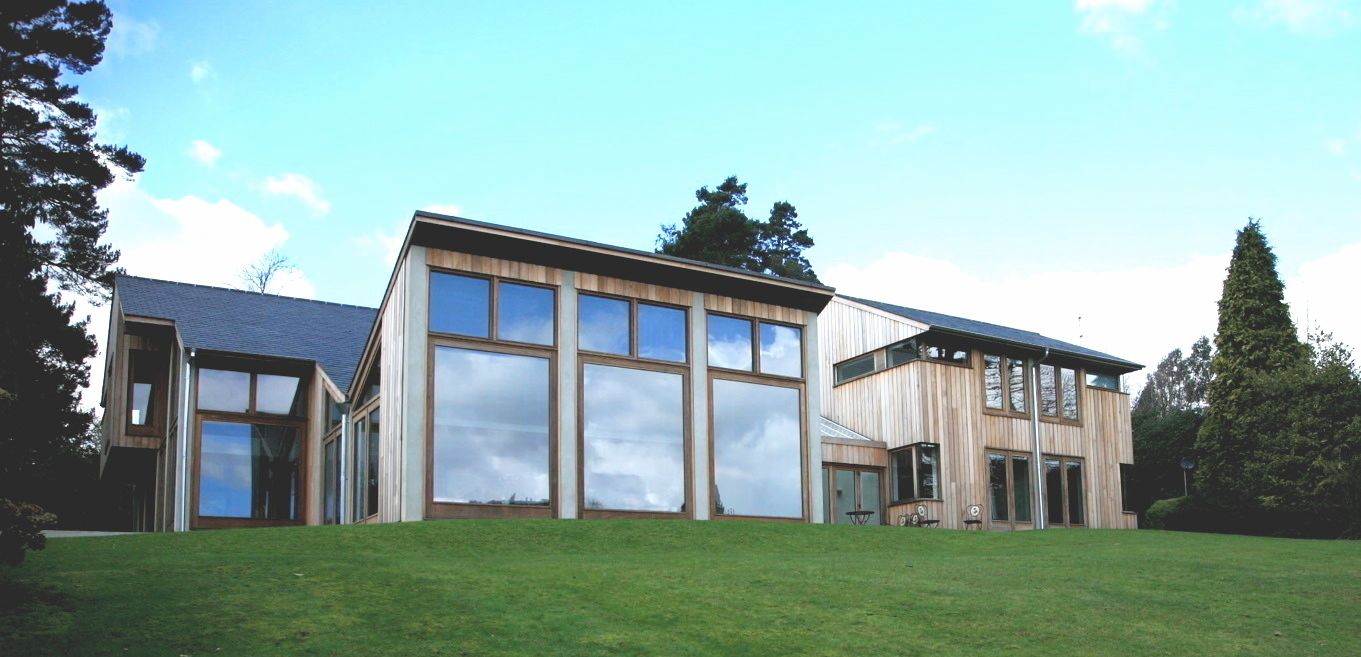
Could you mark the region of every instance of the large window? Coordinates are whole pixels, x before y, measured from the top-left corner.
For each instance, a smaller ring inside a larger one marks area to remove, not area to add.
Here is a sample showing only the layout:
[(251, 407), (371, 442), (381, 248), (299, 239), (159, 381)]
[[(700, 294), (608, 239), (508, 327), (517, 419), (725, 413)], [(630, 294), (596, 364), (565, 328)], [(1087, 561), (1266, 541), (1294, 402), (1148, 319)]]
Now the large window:
[(433, 406), (432, 498), (435, 503), (548, 506), (550, 499), (550, 441), (551, 435), (550, 360), (546, 357), (494, 352), (440, 345), (434, 349)]
[(201, 447), (199, 468), (200, 482), (197, 514), (202, 517), (283, 521), (300, 520), (301, 495), (299, 466), (301, 447), (298, 428), (226, 421), (206, 420), (200, 424)]
[(229, 370), (202, 368), (198, 374), (197, 410), (201, 411), (241, 413), (303, 417), (306, 413), (306, 395), (301, 376), (245, 372)]
[(1031, 462), (1030, 456), (1012, 453), (987, 452), (989, 496), (988, 503), (991, 526), (1004, 529), (1031, 526), (1033, 522), (1032, 503), (1033, 498)]
[(538, 345), (552, 345), (555, 341), (556, 295), (552, 287), (443, 272), (432, 272), (430, 279), (429, 328), (431, 332), (485, 339), (494, 336), (497, 340)]
[(983, 360), (984, 393), (985, 409), (1023, 416), (1026, 412), (1026, 368), (1024, 359), (984, 353)]
[(941, 499), (940, 482), (940, 450), (937, 444), (921, 443), (890, 451), (890, 477), (892, 484), (891, 498), (895, 504), (921, 499)]
[(796, 378), (802, 376), (802, 329), (794, 326), (712, 314), (708, 314), (708, 363), (710, 367), (757, 372), (763, 374)]
[(336, 436), (331, 436), (324, 442), (323, 453), (323, 524), (336, 524), (340, 522), (340, 505), (341, 501), (339, 441)]
[(687, 361), (687, 313), (681, 308), (619, 298), (582, 293), (578, 297), (578, 346), (583, 351), (650, 360), (681, 363)]
[(1041, 364), (1039, 368), (1040, 398), (1040, 408), (1043, 416), (1052, 417), (1060, 417), (1063, 421), (1075, 422), (1080, 419), (1078, 381), (1076, 369), (1046, 364)]
[(837, 465), (828, 465), (823, 468), (822, 476), (824, 489), (823, 522), (834, 524), (883, 524), (883, 515), (881, 485), (881, 470), (875, 469), (855, 468)]
[(798, 388), (723, 379), (712, 379), (714, 490), (714, 511), (720, 515), (803, 518), (801, 402)]
[(358, 411), (352, 424), (353, 432), (351, 460), (351, 520), (357, 522), (378, 514), (381, 441), (380, 416), (380, 408), (374, 405)]
[(588, 363), (583, 366), (582, 397), (583, 507), (588, 510), (615, 510), (661, 512), (683, 512), (685, 508), (685, 451), (684, 376), (678, 373)]
[(1085, 492), (1081, 459), (1046, 455), (1044, 461), (1045, 483), (1044, 492), (1047, 525), (1052, 526), (1080, 526), (1085, 524)]

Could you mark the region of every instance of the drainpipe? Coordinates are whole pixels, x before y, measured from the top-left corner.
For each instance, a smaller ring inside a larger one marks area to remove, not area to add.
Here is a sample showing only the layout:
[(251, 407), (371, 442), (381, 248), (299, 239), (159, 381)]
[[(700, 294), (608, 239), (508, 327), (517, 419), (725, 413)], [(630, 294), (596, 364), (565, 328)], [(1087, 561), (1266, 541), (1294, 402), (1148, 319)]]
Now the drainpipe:
[(178, 422), (176, 480), (176, 513), (174, 531), (188, 531), (188, 488), (189, 438), (191, 427), (189, 404), (190, 404), (193, 360), (196, 354), (195, 349), (190, 348), (183, 366), (182, 393), (182, 411)]
[(1044, 484), (1041, 439), (1040, 406), (1039, 386), (1040, 366), (1049, 356), (1049, 348), (1045, 348), (1044, 355), (1038, 360), (1033, 361), (1030, 369), (1032, 373), (1031, 382), (1031, 395), (1030, 414), (1032, 433), (1032, 456), (1034, 477), (1033, 494), (1035, 499), (1033, 516), (1035, 529), (1043, 529), (1048, 526), (1043, 491)]

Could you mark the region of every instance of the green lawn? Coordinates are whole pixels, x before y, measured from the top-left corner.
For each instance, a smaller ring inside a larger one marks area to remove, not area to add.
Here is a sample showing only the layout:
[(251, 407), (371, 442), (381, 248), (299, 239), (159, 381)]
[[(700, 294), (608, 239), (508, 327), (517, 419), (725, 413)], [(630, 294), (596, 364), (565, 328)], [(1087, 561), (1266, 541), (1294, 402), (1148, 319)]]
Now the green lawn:
[(385, 525), (246, 530), (54, 540), (19, 569), (0, 568), (0, 654), (7, 655), (830, 655), (1361, 655), (1361, 542), (1326, 542), (1141, 531), (1058, 530), (1007, 535), (918, 529), (721, 522), (534, 521), (449, 521)]

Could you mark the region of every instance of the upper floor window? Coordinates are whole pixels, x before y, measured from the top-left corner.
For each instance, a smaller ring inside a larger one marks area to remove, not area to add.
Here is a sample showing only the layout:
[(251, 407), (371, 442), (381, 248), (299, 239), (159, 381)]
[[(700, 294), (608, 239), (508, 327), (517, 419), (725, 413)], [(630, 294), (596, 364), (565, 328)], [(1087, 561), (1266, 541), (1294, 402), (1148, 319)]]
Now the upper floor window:
[(584, 351), (672, 362), (685, 362), (687, 358), (687, 315), (685, 309), (638, 301), (583, 293), (578, 296), (578, 347)]
[(250, 413), (300, 417), (305, 416), (305, 391), (298, 376), (245, 372), (219, 369), (201, 368), (198, 375), (197, 410), (236, 413)]
[(1065, 420), (1076, 421), (1080, 419), (1077, 379), (1077, 371), (1071, 368), (1043, 364), (1039, 366), (1040, 400), (1040, 409), (1043, 416), (1060, 417)]
[(961, 347), (931, 344), (926, 344), (923, 348), (923, 354), (926, 359), (935, 361), (948, 363), (965, 366), (969, 366), (969, 349)]
[(157, 428), (156, 418), (165, 410), (160, 406), (163, 402), (160, 396), (165, 375), (162, 356), (156, 352), (132, 349), (129, 353), (129, 373), (127, 423), (131, 428), (152, 429)]
[(875, 353), (868, 353), (834, 365), (835, 383), (841, 383), (875, 372)]
[(1101, 388), (1116, 391), (1120, 391), (1120, 376), (1116, 374), (1101, 373), (1089, 372), (1086, 373), (1086, 382), (1089, 387)]
[(713, 314), (709, 314), (707, 320), (708, 327), (707, 346), (709, 365), (713, 367), (756, 372), (785, 377), (801, 377), (803, 360), (802, 331), (800, 327)]
[(906, 341), (891, 345), (886, 350), (886, 366), (891, 367), (912, 361), (920, 358), (920, 347), (915, 339), (911, 339)]
[(1019, 358), (989, 354), (983, 354), (983, 367), (985, 407), (991, 410), (1022, 414), (1026, 413), (1026, 372), (1025, 361)]
[(474, 276), (433, 271), (430, 278), (429, 331), (486, 339), (494, 336), (497, 340), (542, 345), (554, 344), (556, 311), (555, 291), (549, 287)]

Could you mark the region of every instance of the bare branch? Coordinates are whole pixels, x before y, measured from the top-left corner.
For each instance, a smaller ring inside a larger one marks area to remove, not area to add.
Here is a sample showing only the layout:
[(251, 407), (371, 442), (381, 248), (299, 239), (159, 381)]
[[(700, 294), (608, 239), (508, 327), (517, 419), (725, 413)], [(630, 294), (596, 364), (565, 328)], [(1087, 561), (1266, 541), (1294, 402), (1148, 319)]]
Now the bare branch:
[(271, 292), (270, 288), (271, 284), (277, 282), (277, 276), (281, 273), (294, 270), (295, 266), (289, 259), (277, 250), (271, 250), (254, 263), (243, 268), (239, 275), (239, 280), (243, 289), (263, 294)]

